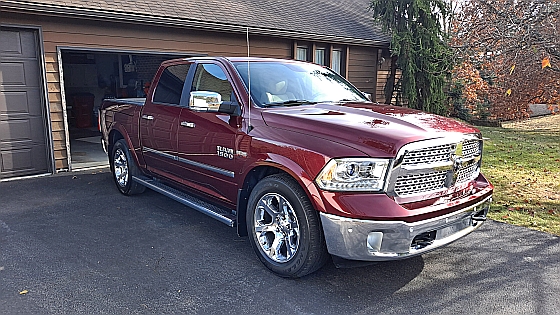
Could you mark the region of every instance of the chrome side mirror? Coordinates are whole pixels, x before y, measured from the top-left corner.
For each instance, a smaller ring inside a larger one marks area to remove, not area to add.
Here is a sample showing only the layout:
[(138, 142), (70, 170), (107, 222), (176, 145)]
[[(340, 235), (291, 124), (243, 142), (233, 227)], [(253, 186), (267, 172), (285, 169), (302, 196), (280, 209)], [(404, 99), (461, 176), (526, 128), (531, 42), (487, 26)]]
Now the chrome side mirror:
[(362, 92), (363, 95), (370, 101), (372, 101), (372, 94), (370, 93)]
[(190, 93), (189, 107), (194, 111), (203, 112), (218, 112), (220, 108), (221, 103), (222, 103), (220, 94), (216, 92), (206, 91), (194, 91)]

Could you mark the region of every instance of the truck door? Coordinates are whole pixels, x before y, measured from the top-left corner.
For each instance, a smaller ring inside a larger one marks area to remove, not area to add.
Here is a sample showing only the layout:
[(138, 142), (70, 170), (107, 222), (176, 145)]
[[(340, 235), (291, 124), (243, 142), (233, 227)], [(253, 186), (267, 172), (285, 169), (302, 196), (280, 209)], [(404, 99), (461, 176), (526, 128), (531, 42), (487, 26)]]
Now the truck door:
[[(178, 136), (178, 161), (181, 167), (180, 176), (186, 180), (191, 187), (217, 198), (227, 203), (234, 203), (237, 197), (237, 185), (235, 181), (235, 165), (236, 157), (235, 138), (238, 128), (238, 117), (232, 116), (228, 114), (211, 112), (198, 112), (186, 107), (180, 113)], [(235, 101), (236, 97), (226, 72), (218, 63), (198, 63), (196, 67), (190, 89), (192, 91), (209, 91), (221, 94), (222, 101)]]
[(177, 134), (179, 123), (179, 118), (182, 106), (180, 105), (186, 78), (191, 64), (180, 63), (168, 65), (159, 71), (155, 78), (157, 85), (154, 90), (152, 99), (147, 99), (141, 114), (140, 123), (140, 137), (144, 160), (148, 169), (153, 172), (168, 177), (172, 177), (177, 170), (176, 154), (177, 150)]

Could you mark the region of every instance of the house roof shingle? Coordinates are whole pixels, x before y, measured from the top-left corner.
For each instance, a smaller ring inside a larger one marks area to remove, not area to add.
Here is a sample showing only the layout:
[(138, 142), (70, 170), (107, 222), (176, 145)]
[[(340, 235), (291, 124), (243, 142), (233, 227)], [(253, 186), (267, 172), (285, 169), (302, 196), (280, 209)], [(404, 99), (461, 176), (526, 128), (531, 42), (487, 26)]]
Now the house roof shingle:
[(148, 23), (176, 25), (236, 32), (244, 32), (248, 26), (251, 33), (296, 38), (368, 45), (386, 45), (389, 39), (374, 23), (368, 8), (368, 0), (242, 0), (162, 0), (156, 1), (136, 0), (0, 0), (0, 9), (7, 9), (45, 14), (62, 14), (72, 16), (92, 17), (143, 22)]

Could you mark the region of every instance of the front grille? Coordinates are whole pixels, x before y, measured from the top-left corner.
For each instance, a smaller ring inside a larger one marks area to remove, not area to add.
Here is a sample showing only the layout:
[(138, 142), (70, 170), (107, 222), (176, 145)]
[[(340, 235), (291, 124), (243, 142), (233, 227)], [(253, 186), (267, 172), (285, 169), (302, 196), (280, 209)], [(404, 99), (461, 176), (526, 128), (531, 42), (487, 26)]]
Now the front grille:
[(449, 155), (452, 151), (452, 144), (448, 144), (446, 145), (441, 145), (413, 151), (407, 152), (403, 160), (403, 165), (415, 165), (433, 163), (441, 162), (449, 160)]
[(431, 191), (438, 190), (444, 187), (447, 171), (441, 171), (435, 172), (421, 174), (405, 175), (400, 176), (397, 178), (397, 182), (395, 186), (395, 192), (400, 196), (412, 194), (423, 193)]
[(475, 179), (478, 175), (477, 168), (478, 170), (478, 164), (472, 164), (468, 166), (460, 169), (457, 173), (457, 178), (456, 183), (459, 184)]
[(479, 172), (479, 164), (477, 158), (481, 155), (482, 141), (475, 139), (468, 139), (468, 140), (439, 144), (434, 140), (425, 143), (436, 144), (421, 147), (421, 142), (408, 146), (409, 150), (405, 146), (402, 150), (402, 162), (394, 172), (392, 177), (394, 181), (393, 192), (400, 197), (405, 197), (420, 194), (426, 194), (437, 191), (470, 181), (476, 178)]
[(480, 142), (475, 140), (471, 140), (467, 141), (463, 141), (463, 157), (466, 158), (471, 158), (476, 156), (480, 154)]

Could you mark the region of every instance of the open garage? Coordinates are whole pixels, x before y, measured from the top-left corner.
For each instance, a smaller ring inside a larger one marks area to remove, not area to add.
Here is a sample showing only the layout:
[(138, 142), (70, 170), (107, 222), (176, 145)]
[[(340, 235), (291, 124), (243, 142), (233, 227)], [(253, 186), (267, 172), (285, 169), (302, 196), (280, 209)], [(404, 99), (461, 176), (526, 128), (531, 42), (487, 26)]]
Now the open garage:
[(154, 52), (136, 51), (97, 50), (69, 48), (60, 48), (62, 71), (61, 81), (64, 87), (62, 91), (66, 105), (68, 133), (71, 165), (74, 170), (108, 165), (108, 160), (101, 144), (101, 134), (98, 129), (98, 109), (104, 99), (110, 98), (145, 97), (154, 75), (162, 61), (182, 57), (189, 57), (185, 54), (170, 54)]

